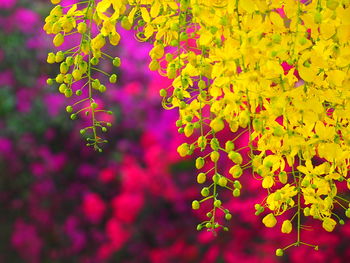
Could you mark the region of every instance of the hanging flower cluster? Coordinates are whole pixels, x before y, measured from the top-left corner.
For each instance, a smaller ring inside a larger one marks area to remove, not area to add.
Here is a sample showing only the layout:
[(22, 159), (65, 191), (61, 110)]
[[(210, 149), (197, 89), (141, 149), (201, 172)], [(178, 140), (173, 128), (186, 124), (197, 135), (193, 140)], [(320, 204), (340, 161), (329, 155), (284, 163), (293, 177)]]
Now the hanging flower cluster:
[(61, 0), (51, 0), (52, 4), (57, 4), (52, 10), (49, 15), (45, 20), (44, 30), (48, 34), (54, 34), (53, 44), (57, 47), (62, 46), (67, 38), (74, 36), (79, 33), (79, 40), (76, 45), (65, 50), (61, 50), (56, 53), (48, 53), (47, 62), (51, 64), (56, 63), (60, 63), (60, 73), (53, 79), (48, 79), (47, 83), (52, 86), (55, 82), (59, 84), (59, 92), (63, 93), (66, 97), (70, 97), (74, 94), (79, 97), (84, 96), (85, 98), (79, 100), (72, 105), (67, 106), (66, 111), (71, 114), (70, 118), (74, 120), (78, 117), (80, 113), (91, 116), (91, 126), (85, 128), (80, 131), (82, 135), (91, 131), (92, 135), (87, 137), (89, 147), (93, 146), (95, 150), (102, 151), (100, 144), (107, 142), (98, 135), (99, 131), (106, 132), (111, 123), (98, 120), (97, 115), (102, 113), (107, 114), (112, 114), (112, 112), (101, 109), (94, 99), (93, 94), (95, 92), (105, 93), (106, 89), (106, 85), (102, 84), (99, 78), (95, 78), (93, 73), (98, 72), (108, 76), (110, 83), (116, 83), (117, 79), (117, 74), (108, 74), (97, 67), (101, 60), (109, 59), (115, 67), (119, 67), (121, 62), (118, 57), (112, 57), (102, 51), (107, 41), (114, 46), (118, 45), (120, 40), (120, 36), (116, 30), (116, 24), (120, 11), (125, 11), (125, 6), (118, 1), (112, 4), (116, 11), (111, 15), (107, 11), (112, 1), (103, 1), (98, 4), (94, 1), (82, 1), (76, 4), (64, 7), (60, 5)]
[[(90, 139), (95, 147), (101, 142), (96, 133), (97, 127), (105, 128), (94, 118), (97, 106), (92, 97), (93, 88), (104, 92), (105, 86), (91, 75), (100, 58), (111, 57), (101, 51), (107, 40), (113, 45), (118, 45), (119, 36), (116, 30), (116, 23), (127, 29), (135, 29), (138, 40), (153, 43), (149, 68), (173, 80), (172, 85), (160, 91), (165, 109), (179, 108), (178, 129), (193, 142), (178, 146), (178, 152), (183, 157), (199, 151), (200, 155), (196, 160), (196, 168), (200, 170), (196, 181), (204, 186), (201, 191), (201, 199), (193, 201), (192, 206), (194, 210), (209, 207), (203, 203), (211, 203), (207, 215), (208, 219), (197, 226), (197, 230), (206, 229), (214, 232), (219, 228), (227, 229), (222, 221), (222, 215), (227, 220), (233, 218), (219, 194), (222, 188), (232, 192), (233, 197), (239, 197), (243, 188), (238, 178), (251, 174), (261, 181), (262, 186), (267, 192), (267, 197), (255, 206), (257, 216), (268, 211), (262, 220), (265, 227), (276, 227), (278, 216), (284, 214), (289, 218), (283, 221), (280, 232), (288, 234), (295, 228), (297, 233), (297, 242), (276, 250), (276, 256), (282, 256), (285, 249), (303, 244), (319, 248), (301, 241), (302, 220), (305, 216), (320, 220), (324, 229), (331, 232), (337, 224), (344, 224), (343, 217), (350, 217), (349, 202), (337, 192), (338, 183), (345, 183), (350, 189), (350, 181), (347, 176), (350, 156), (350, 77), (350, 0), (323, 0), (313, 1), (279, 0), (129, 0), (118, 1), (106, 0), (99, 1), (88, 0), (68, 8), (57, 5), (46, 20), (45, 31), (56, 35), (53, 43), (59, 47), (67, 36), (76, 32), (82, 36), (81, 44), (65, 52), (49, 53), (48, 63), (61, 62), (61, 73), (56, 78), (56, 82), (62, 83), (59, 90), (68, 97), (72, 95), (72, 83), (86, 79), (77, 92), (87, 85), (90, 91), (87, 99), (91, 104), (81, 111), (91, 112), (93, 123), (91, 127), (94, 137)], [(221, 170), (220, 160), (231, 160), (232, 166), (228, 172)], [(345, 210), (344, 216), (333, 213), (335, 204)], [(114, 83), (117, 76), (111, 75), (110, 82)], [(119, 65), (119, 60), (114, 59), (112, 64)], [(228, 131), (231, 136), (219, 136)], [(74, 107), (69, 107), (66, 111), (71, 112)], [(78, 113), (73, 113), (70, 117), (75, 118)], [(61, 1), (52, 1), (55, 5)]]

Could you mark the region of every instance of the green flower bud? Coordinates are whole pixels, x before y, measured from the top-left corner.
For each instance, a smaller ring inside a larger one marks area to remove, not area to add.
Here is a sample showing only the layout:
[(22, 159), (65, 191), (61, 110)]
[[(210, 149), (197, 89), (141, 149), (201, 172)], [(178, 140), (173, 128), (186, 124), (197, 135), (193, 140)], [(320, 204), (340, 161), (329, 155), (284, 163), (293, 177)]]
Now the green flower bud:
[(218, 151), (213, 151), (212, 153), (211, 151), (210, 157), (212, 161), (212, 162), (216, 163), (218, 160), (220, 156), (220, 155)]
[(74, 58), (71, 56), (69, 56), (66, 58), (66, 62), (68, 66), (72, 66), (74, 63)]
[(206, 180), (206, 174), (204, 173), (199, 173), (197, 176), (197, 181), (199, 184), (203, 184)]
[(228, 152), (232, 151), (235, 147), (234, 143), (231, 141), (227, 141), (225, 144), (225, 150)]
[(225, 216), (226, 221), (227, 220), (231, 220), (232, 219), (232, 215), (230, 213), (226, 213)]
[(121, 63), (121, 61), (119, 57), (115, 57), (113, 60), (113, 65), (116, 67), (120, 67)]
[(59, 87), (59, 92), (63, 94), (64, 94), (67, 88), (66, 84), (61, 84)]
[(213, 140), (212, 138), (210, 142), (211, 148), (215, 151), (217, 151), (219, 148), (220, 147), (219, 142), (217, 138), (213, 138)]
[(62, 74), (66, 74), (68, 72), (69, 68), (69, 67), (66, 62), (64, 62), (60, 64), (60, 71)]
[(207, 197), (208, 196), (210, 192), (208, 188), (206, 187), (205, 187), (201, 190), (201, 194), (203, 197)]
[(98, 106), (98, 104), (94, 102), (92, 104), (91, 102), (91, 107), (92, 109), (96, 109)]
[(106, 90), (106, 86), (101, 84), (99, 87), (99, 91), (102, 93), (104, 93)]
[(64, 79), (64, 75), (62, 74), (58, 74), (55, 80), (56, 80), (57, 83), (63, 83)]
[(200, 169), (204, 166), (205, 162), (204, 158), (200, 157), (199, 156), (196, 160), (196, 161), (195, 165), (197, 169)]
[(66, 111), (67, 113), (71, 113), (73, 111), (73, 107), (69, 105), (69, 106), (66, 107)]
[(62, 51), (58, 51), (55, 56), (55, 62), (59, 63), (63, 61), (65, 57), (64, 53)]
[(112, 83), (116, 83), (117, 79), (117, 75), (116, 74), (112, 74), (109, 79), (109, 82)]
[(93, 65), (97, 65), (99, 63), (99, 59), (97, 57), (93, 57), (92, 59), (91, 57), (90, 63)]
[(350, 218), (350, 208), (349, 208), (345, 210), (345, 214), (347, 218)]
[(198, 210), (200, 207), (200, 203), (196, 200), (195, 199), (192, 203), (192, 209), (194, 210)]
[(214, 204), (215, 207), (220, 207), (222, 204), (223, 203), (219, 200), (215, 200), (213, 204)]
[(283, 249), (280, 248), (275, 250), (277, 251), (275, 252), (276, 256), (280, 257), (284, 255), (284, 253)]
[(47, 63), (51, 64), (55, 63), (55, 54), (51, 52), (52, 53), (48, 53), (47, 59)]
[(242, 187), (241, 183), (239, 182), (241, 181), (236, 180), (233, 182), (234, 188), (241, 189)]
[(46, 82), (48, 86), (49, 85), (53, 85), (54, 84), (54, 80), (50, 78), (48, 78)]
[(225, 187), (227, 184), (227, 179), (223, 176), (219, 179), (218, 183), (221, 187)]
[(241, 193), (240, 191), (241, 190), (237, 188), (233, 190), (233, 196), (235, 197), (239, 197)]
[(74, 94), (73, 93), (72, 89), (68, 88), (64, 91), (64, 93), (65, 97), (69, 98), (70, 97)]
[(213, 175), (212, 179), (214, 183), (218, 183), (219, 180), (221, 176), (217, 173), (214, 175)]

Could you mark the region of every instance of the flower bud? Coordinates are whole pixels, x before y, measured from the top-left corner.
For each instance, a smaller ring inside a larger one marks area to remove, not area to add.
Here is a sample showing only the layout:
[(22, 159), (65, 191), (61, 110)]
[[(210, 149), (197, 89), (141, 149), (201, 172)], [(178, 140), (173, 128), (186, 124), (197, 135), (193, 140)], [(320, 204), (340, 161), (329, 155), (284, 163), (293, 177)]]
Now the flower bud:
[(109, 79), (109, 82), (112, 83), (116, 83), (117, 79), (117, 75), (116, 74), (112, 74)]
[(121, 61), (119, 57), (116, 57), (114, 58), (112, 64), (113, 62), (113, 66), (118, 67), (120, 67), (121, 63)]
[(55, 63), (55, 54), (51, 52), (52, 53), (48, 53), (47, 59), (47, 63), (51, 64)]
[(64, 40), (64, 36), (60, 33), (56, 35), (53, 40), (53, 44), (57, 47), (61, 46), (63, 44)]
[(203, 184), (206, 180), (206, 174), (204, 173), (199, 173), (197, 176), (197, 181), (199, 184)]
[(196, 160), (196, 161), (195, 165), (197, 169), (201, 169), (204, 165), (205, 163), (204, 158), (200, 157), (199, 156)]
[(215, 208), (216, 207), (220, 207), (222, 204), (223, 203), (219, 200), (215, 200), (214, 203)]
[(276, 218), (275, 217), (272, 213), (267, 214), (265, 217), (264, 217), (262, 221), (265, 226), (271, 228), (275, 226), (277, 222)]
[(207, 197), (208, 196), (210, 192), (208, 188), (206, 187), (205, 187), (201, 190), (201, 194), (203, 197)]
[(219, 179), (218, 183), (221, 187), (225, 187), (227, 184), (227, 179), (223, 176)]
[(231, 141), (227, 141), (225, 144), (225, 151), (229, 152), (233, 150), (235, 147), (234, 143)]
[(233, 196), (235, 197), (239, 197), (240, 195), (240, 189), (237, 188), (233, 190)]
[(226, 213), (225, 215), (225, 219), (228, 220), (232, 219), (232, 215), (230, 213)]
[(189, 145), (186, 143), (184, 143), (180, 145), (177, 149), (177, 151), (181, 157), (183, 157), (187, 155), (189, 150)]
[(64, 91), (64, 93), (65, 97), (69, 98), (70, 97), (74, 94), (73, 93), (72, 89), (68, 88)]
[(219, 152), (217, 151), (213, 151), (212, 153), (211, 151), (210, 157), (212, 162), (216, 163), (218, 160), (220, 156)]
[(220, 147), (219, 142), (217, 138), (212, 138), (210, 142), (211, 148), (215, 151), (217, 151), (219, 148)]
[(73, 107), (69, 105), (69, 106), (66, 107), (66, 111), (67, 113), (71, 113), (73, 111)]
[(192, 203), (192, 209), (194, 210), (198, 210), (200, 207), (200, 203), (196, 200), (195, 199)]
[(284, 255), (284, 253), (283, 249), (280, 248), (275, 250), (277, 251), (275, 252), (276, 256), (280, 257)]
[(282, 233), (286, 233), (287, 234), (291, 233), (292, 229), (292, 224), (290, 220), (285, 220), (282, 225), (281, 230)]

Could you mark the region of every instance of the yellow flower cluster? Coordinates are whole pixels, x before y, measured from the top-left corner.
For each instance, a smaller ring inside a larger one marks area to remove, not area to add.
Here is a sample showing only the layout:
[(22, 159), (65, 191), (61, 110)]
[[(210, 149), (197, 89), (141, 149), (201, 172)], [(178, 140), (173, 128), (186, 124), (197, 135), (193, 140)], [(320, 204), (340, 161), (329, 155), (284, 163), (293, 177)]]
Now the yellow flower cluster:
[[(99, 78), (95, 77), (96, 73), (102, 74), (108, 76), (110, 83), (116, 83), (117, 79), (117, 74), (109, 74), (99, 69), (98, 65), (101, 59), (109, 59), (114, 66), (119, 67), (121, 63), (119, 57), (114, 58), (102, 51), (108, 38), (110, 45), (118, 45), (120, 40), (120, 36), (116, 30), (116, 24), (121, 13), (125, 12), (126, 8), (125, 4), (119, 1), (114, 1), (104, 0), (98, 3), (93, 0), (79, 2), (70, 6), (61, 6), (59, 0), (52, 0), (51, 2), (56, 5), (52, 10), (45, 20), (44, 29), (46, 33), (55, 35), (52, 43), (57, 47), (61, 47), (66, 41), (73, 46), (65, 50), (61, 50), (56, 53), (48, 53), (47, 62), (51, 64), (56, 63), (60, 63), (60, 73), (53, 79), (48, 79), (47, 83), (52, 86), (55, 82), (59, 85), (58, 90), (67, 97), (75, 95), (79, 97), (84, 96), (85, 98), (79, 100), (72, 105), (66, 106), (66, 111), (71, 114), (70, 116), (73, 120), (78, 118), (79, 114), (85, 114), (91, 117), (91, 126), (81, 129), (80, 133), (83, 135), (89, 132), (89, 136), (87, 136), (88, 145), (93, 146), (95, 150), (102, 151), (100, 144), (107, 142), (98, 135), (99, 132), (107, 132), (107, 127), (111, 126), (111, 123), (104, 121), (98, 121), (97, 115), (104, 114), (112, 114), (112, 112), (104, 110), (98, 105), (93, 97), (95, 91), (103, 93), (107, 90), (106, 86), (102, 84)], [(73, 36), (79, 35), (79, 43), (75, 43)], [(109, 12), (112, 8), (113, 13)]]
[[(138, 1), (136, 9), (145, 4), (147, 8), (140, 10), (142, 22), (138, 28), (140, 40), (153, 39), (154, 47), (150, 53), (151, 58), (150, 69), (155, 70), (173, 80), (172, 86), (160, 91), (165, 109), (178, 108), (180, 117), (177, 123), (180, 132), (194, 140), (192, 144), (184, 143), (177, 149), (181, 156), (191, 155), (198, 148), (204, 155), (196, 159), (196, 168), (208, 170), (197, 175), (197, 182), (205, 185), (201, 192), (203, 199), (194, 201), (198, 210), (202, 202), (212, 199), (213, 209), (208, 212), (209, 220), (201, 223), (198, 229), (205, 227), (213, 230), (221, 225), (215, 219), (218, 210), (228, 213), (222, 206), (218, 193), (219, 187), (231, 190), (234, 196), (240, 196), (241, 186), (237, 180), (247, 168), (252, 168), (254, 174), (260, 177), (268, 195), (262, 205), (257, 205), (257, 214), (263, 213), (265, 207), (272, 211), (262, 222), (270, 228), (277, 224), (276, 217), (289, 210), (295, 210), (294, 217), (284, 221), (280, 230), (284, 233), (291, 233), (294, 220), (297, 231), (297, 240), (293, 245), (302, 245), (300, 235), (302, 214), (322, 221), (325, 230), (332, 231), (336, 223), (333, 217), (342, 222), (332, 211), (335, 204), (344, 205), (345, 200), (338, 196), (335, 181), (347, 181), (350, 152), (349, 128), (350, 84), (349, 72), (350, 66), (350, 10), (349, 1), (325, 0), (311, 1), (279, 0), (223, 0), (209, 1), (203, 0), (171, 1)], [(246, 144), (250, 151), (245, 155), (243, 149), (235, 149), (235, 141), (248, 132), (250, 139)], [(228, 174), (217, 165), (220, 159), (232, 159), (232, 167)], [(224, 140), (217, 134), (224, 130), (231, 132), (232, 137)]]
[[(120, 38), (114, 27), (117, 21), (126, 29), (136, 28), (138, 40), (153, 42), (149, 68), (173, 80), (172, 85), (160, 91), (165, 109), (179, 108), (179, 119), (176, 123), (179, 132), (192, 139), (192, 143), (184, 143), (178, 147), (179, 154), (184, 157), (198, 151), (203, 154), (196, 159), (196, 168), (202, 170), (197, 177), (197, 182), (204, 185), (201, 192), (203, 199), (193, 201), (192, 209), (200, 209), (202, 202), (212, 202), (212, 209), (207, 213), (208, 219), (197, 226), (198, 230), (205, 228), (214, 232), (218, 227), (229, 230), (220, 223), (219, 211), (228, 221), (232, 217), (219, 198), (219, 189), (229, 189), (234, 197), (240, 196), (242, 188), (238, 178), (249, 173), (261, 180), (263, 189), (267, 189), (267, 196), (262, 203), (255, 206), (257, 215), (263, 213), (265, 208), (271, 211), (262, 219), (266, 227), (274, 227), (278, 222), (277, 217), (287, 211), (294, 211), (294, 216), (282, 222), (281, 233), (291, 233), (294, 225), (297, 232), (297, 242), (276, 251), (276, 255), (282, 256), (284, 250), (291, 246), (303, 244), (319, 248), (301, 241), (301, 216), (309, 216), (321, 221), (325, 231), (332, 231), (338, 221), (341, 225), (344, 221), (333, 212), (334, 205), (338, 205), (346, 210), (345, 216), (350, 217), (349, 202), (338, 194), (336, 182), (350, 183), (348, 176), (350, 153), (350, 45), (350, 0), (319, 0), (315, 1), (277, 0), (130, 0), (119, 1), (103, 0), (96, 6), (94, 1), (89, 1), (90, 11), (85, 8), (85, 19), (96, 23), (100, 29), (100, 33), (90, 41), (87, 49), (95, 59), (100, 57), (107, 35), (111, 44), (117, 44)], [(56, 7), (49, 16), (45, 30), (56, 35), (54, 43), (61, 44), (81, 14), (72, 7), (64, 16), (61, 8)], [(228, 172), (223, 170), (220, 164), (221, 160), (230, 160), (232, 165)], [(237, 148), (237, 140), (248, 137), (244, 147)], [(50, 61), (57, 62), (57, 56), (51, 55)], [(81, 60), (75, 70), (80, 70)], [(231, 136), (221, 136), (225, 132)]]

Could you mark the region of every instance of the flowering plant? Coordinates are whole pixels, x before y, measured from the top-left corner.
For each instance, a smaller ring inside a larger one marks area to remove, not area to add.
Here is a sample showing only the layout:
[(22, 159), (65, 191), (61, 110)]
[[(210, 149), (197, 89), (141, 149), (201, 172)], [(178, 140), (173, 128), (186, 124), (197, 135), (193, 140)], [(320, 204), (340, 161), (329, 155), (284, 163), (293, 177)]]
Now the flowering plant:
[[(323, 229), (332, 232), (337, 224), (344, 224), (343, 217), (350, 217), (349, 202), (338, 189), (345, 185), (350, 188), (348, 176), (349, 158), (349, 72), (350, 2), (346, 0), (297, 1), (293, 0), (214, 0), (123, 0), (79, 1), (75, 4), (65, 5), (59, 0), (50, 0), (55, 6), (45, 21), (44, 30), (49, 34), (54, 34), (53, 44), (57, 47), (64, 46), (58, 53), (49, 53), (47, 59), (49, 63), (60, 63), (60, 74), (47, 80), (48, 84), (58, 83), (60, 92), (67, 96), (84, 97), (66, 108), (72, 119), (85, 115), (91, 118), (90, 125), (80, 130), (82, 135), (88, 134), (88, 144), (102, 152), (101, 144), (107, 142), (98, 135), (112, 125), (104, 116), (113, 113), (103, 109), (94, 97), (94, 93), (107, 91), (106, 75), (110, 84), (116, 83), (117, 75), (113, 72), (109, 73), (101, 69), (107, 61), (117, 67), (122, 63), (119, 58), (105, 52), (105, 44), (118, 45), (121, 37), (115, 25), (119, 24), (125, 29), (134, 29), (138, 40), (151, 42), (153, 47), (149, 54), (152, 59), (149, 68), (172, 80), (171, 85), (160, 90), (163, 106), (167, 109), (179, 108), (179, 118), (176, 122), (179, 131), (191, 140), (183, 143), (176, 149), (182, 157), (196, 153), (200, 154), (195, 163), (196, 168), (201, 170), (197, 177), (197, 182), (204, 185), (201, 191), (201, 199), (192, 201), (193, 210), (206, 209), (206, 218), (197, 226), (197, 230), (206, 229), (214, 233), (220, 228), (228, 230), (222, 219), (229, 220), (233, 217), (223, 201), (221, 190), (228, 190), (235, 197), (239, 197), (244, 187), (239, 179), (251, 175), (261, 182), (261, 186), (267, 193), (265, 198), (255, 205), (256, 216), (266, 212), (261, 222), (268, 228), (276, 227), (278, 218), (282, 218), (281, 233), (288, 234), (296, 229), (296, 241), (276, 250), (276, 256), (282, 256), (285, 250), (292, 246), (307, 245), (318, 249), (317, 244), (310, 244), (301, 240), (301, 230), (309, 228), (302, 223), (305, 216), (322, 222)], [(65, 41), (75, 35), (80, 39), (70, 47), (64, 47)], [(228, 170), (220, 162), (230, 160), (232, 164)], [(343, 215), (335, 213), (335, 205), (343, 208)]]

